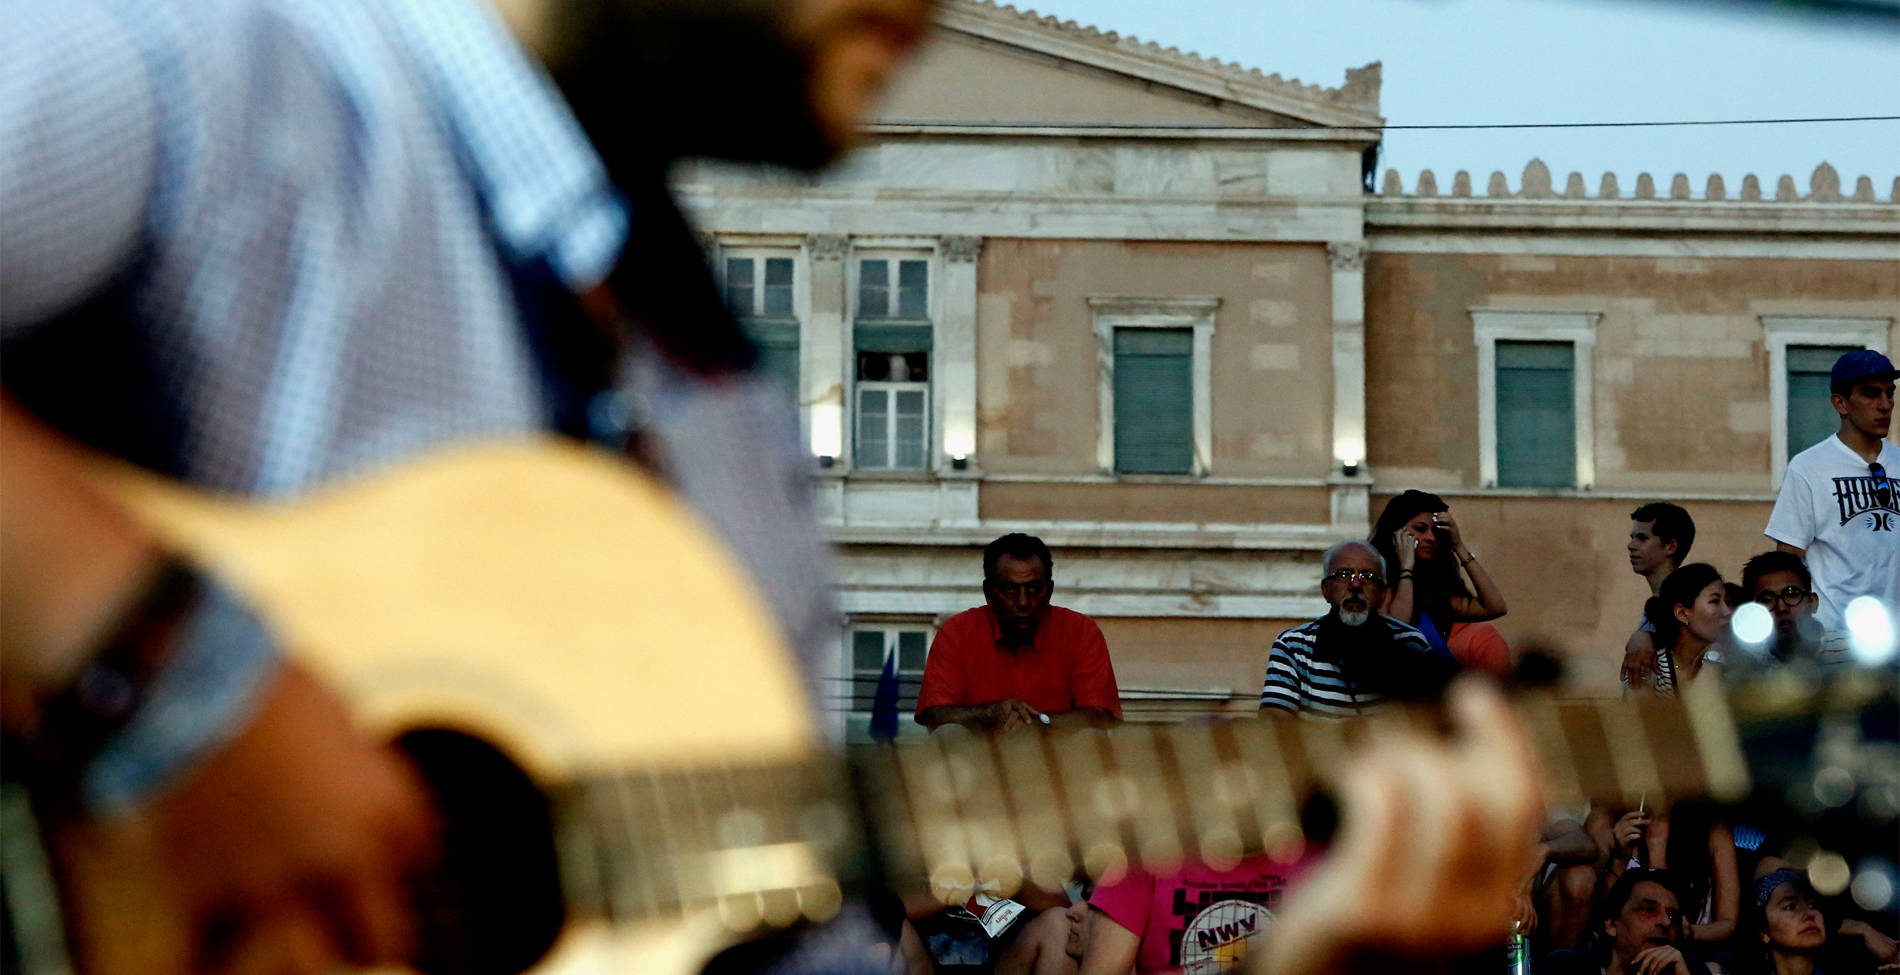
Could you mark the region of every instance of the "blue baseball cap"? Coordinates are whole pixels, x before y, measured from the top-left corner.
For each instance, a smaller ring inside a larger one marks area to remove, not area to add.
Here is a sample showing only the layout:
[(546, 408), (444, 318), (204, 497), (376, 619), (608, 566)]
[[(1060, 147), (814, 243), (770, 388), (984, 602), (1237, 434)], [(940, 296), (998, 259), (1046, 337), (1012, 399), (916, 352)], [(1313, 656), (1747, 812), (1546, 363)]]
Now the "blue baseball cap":
[(1900, 376), (1900, 370), (1896, 370), (1892, 362), (1885, 354), (1872, 350), (1860, 349), (1845, 353), (1833, 364), (1830, 380), (1830, 391), (1843, 394), (1858, 382), (1871, 379), (1890, 380)]

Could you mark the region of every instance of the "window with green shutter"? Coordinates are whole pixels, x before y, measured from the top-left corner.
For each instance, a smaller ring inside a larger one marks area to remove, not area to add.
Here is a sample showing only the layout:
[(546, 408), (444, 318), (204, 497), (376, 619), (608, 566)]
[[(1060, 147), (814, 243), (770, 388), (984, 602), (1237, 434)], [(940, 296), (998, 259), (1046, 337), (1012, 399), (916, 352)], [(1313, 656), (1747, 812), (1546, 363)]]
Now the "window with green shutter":
[(1576, 485), (1575, 347), (1569, 342), (1498, 341), (1496, 345), (1496, 405), (1498, 484), (1505, 487), (1569, 488)]
[(798, 397), (800, 370), (800, 328), (794, 312), (794, 260), (790, 257), (754, 256), (735, 255), (726, 257), (724, 271), (724, 291), (727, 305), (759, 350), (759, 368), (795, 402)]
[(1834, 362), (1853, 347), (1813, 346), (1788, 346), (1786, 355), (1787, 387), (1787, 449), (1789, 459), (1839, 431), (1840, 418), (1831, 403), (1830, 376)]
[(1114, 457), (1116, 473), (1188, 474), (1193, 472), (1194, 452), (1192, 359), (1193, 329), (1125, 327), (1114, 329), (1113, 403), (1114, 407)]
[(931, 385), (933, 326), (928, 317), (929, 261), (909, 258), (863, 258), (859, 263), (857, 303), (852, 338), (855, 366), (853, 399), (854, 467), (863, 470), (922, 470), (931, 466)]

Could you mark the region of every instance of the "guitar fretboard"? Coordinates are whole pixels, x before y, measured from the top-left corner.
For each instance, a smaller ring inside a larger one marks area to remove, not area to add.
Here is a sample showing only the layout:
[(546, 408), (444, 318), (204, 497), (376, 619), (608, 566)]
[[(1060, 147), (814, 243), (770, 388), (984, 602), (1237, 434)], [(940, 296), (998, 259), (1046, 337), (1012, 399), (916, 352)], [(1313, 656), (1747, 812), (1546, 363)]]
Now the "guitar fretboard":
[[(1433, 709), (1398, 708), (1343, 721), (1273, 718), (1124, 726), (1108, 731), (1029, 731), (998, 737), (954, 733), (856, 751), (848, 764), (825, 759), (794, 765), (697, 768), (595, 776), (571, 784), (559, 798), (564, 866), (571, 910), (618, 921), (714, 913), (735, 932), (830, 917), (866, 862), (878, 862), (894, 890), (927, 886), (944, 904), (959, 904), (978, 891), (1006, 897), (1027, 882), (1052, 890), (1081, 873), (1100, 881), (1135, 863), (1163, 870), (1190, 857), (1218, 867), (1261, 852), (1290, 858), (1304, 846), (1298, 811), (1306, 795), (1325, 786), (1365, 742), (1388, 734), (1440, 735), (1441, 715)], [(1735, 801), (1750, 791), (1751, 769), (1742, 749), (1745, 726), (1849, 715), (1890, 691), (1877, 681), (1818, 683), (1770, 678), (1725, 695), (1714, 680), (1689, 685), (1678, 698), (1615, 700), (1526, 697), (1518, 703), (1550, 800), (1659, 805), (1694, 798)], [(873, 836), (876, 856), (867, 861), (865, 838)]]

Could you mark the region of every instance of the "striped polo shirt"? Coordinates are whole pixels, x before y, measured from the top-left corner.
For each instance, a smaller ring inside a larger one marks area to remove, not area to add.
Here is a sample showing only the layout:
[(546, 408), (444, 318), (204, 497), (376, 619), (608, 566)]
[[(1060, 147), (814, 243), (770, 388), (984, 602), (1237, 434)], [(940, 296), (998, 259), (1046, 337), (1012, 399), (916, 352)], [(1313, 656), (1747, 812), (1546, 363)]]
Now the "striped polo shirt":
[[(1273, 644), (1261, 695), (1260, 708), (1329, 717), (1350, 717), (1384, 699), (1379, 691), (1352, 683), (1342, 674), (1338, 660), (1317, 658), (1315, 652), (1323, 618), (1284, 631)], [(1413, 651), (1430, 658), (1435, 653), (1420, 630), (1390, 617), (1375, 612), (1363, 627), (1385, 629), (1396, 652)]]

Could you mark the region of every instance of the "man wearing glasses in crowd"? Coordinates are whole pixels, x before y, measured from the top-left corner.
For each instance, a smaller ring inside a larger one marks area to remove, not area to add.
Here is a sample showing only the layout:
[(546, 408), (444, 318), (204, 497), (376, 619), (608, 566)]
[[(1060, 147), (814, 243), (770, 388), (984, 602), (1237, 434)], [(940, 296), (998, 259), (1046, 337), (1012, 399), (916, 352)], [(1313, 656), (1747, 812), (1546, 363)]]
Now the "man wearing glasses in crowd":
[(1831, 404), (1841, 418), (1838, 433), (1791, 458), (1765, 533), (1779, 549), (1805, 559), (1818, 600), (1817, 618), (1826, 629), (1843, 629), (1846, 606), (1858, 596), (1878, 598), (1890, 615), (1900, 609), (1900, 503), (1888, 471), (1900, 468), (1900, 449), (1885, 441), (1892, 419), (1897, 371), (1886, 355), (1864, 348), (1841, 355), (1830, 372)]
[(1434, 650), (1419, 630), (1375, 610), (1384, 600), (1386, 574), (1382, 556), (1367, 542), (1349, 541), (1334, 546), (1325, 553), (1321, 592), (1331, 608), (1326, 616), (1281, 633), (1271, 649), (1260, 705), (1262, 711), (1274, 710), (1325, 717), (1348, 717), (1388, 698), (1436, 696), (1459, 668), (1454, 660)]
[[(1763, 663), (1803, 660), (1821, 664), (1846, 663), (1845, 643), (1821, 627), (1815, 616), (1819, 601), (1813, 589), (1812, 577), (1804, 562), (1792, 553), (1776, 550), (1752, 557), (1744, 564), (1741, 586), (1749, 598), (1771, 613), (1774, 628), (1758, 659)], [(1742, 655), (1731, 662), (1739, 665), (1750, 658)]]

